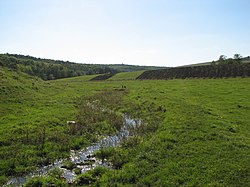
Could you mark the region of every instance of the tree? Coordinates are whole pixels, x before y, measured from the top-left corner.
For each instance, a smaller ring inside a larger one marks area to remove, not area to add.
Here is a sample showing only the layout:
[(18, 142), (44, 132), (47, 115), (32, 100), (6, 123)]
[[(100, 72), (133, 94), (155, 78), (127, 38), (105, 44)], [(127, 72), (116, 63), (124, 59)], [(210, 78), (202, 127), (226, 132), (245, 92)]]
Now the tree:
[(238, 63), (240, 63), (242, 59), (242, 56), (239, 54), (234, 54), (234, 60)]
[(241, 59), (243, 57), (239, 54), (234, 54), (234, 59)]
[(224, 55), (220, 55), (219, 59), (220, 63), (221, 61), (225, 61), (227, 57)]
[(227, 60), (227, 57), (224, 55), (220, 55), (218, 62), (218, 64), (225, 64)]

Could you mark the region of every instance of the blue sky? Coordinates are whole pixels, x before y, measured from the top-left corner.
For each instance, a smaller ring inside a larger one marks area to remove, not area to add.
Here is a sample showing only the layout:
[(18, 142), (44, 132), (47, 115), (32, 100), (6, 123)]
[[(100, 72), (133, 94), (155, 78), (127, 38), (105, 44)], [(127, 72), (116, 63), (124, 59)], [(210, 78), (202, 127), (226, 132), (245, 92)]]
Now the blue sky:
[(118, 63), (144, 65), (174, 66), (209, 61), (218, 59), (221, 54), (231, 57), (236, 53), (246, 56), (250, 56), (250, 26), (249, 22), (250, 16), (250, 0), (128, 0), (9, 0), (0, 0), (0, 53), (11, 53), (29, 55), (44, 58), (67, 60), (82, 63), (88, 63), (111, 64)]

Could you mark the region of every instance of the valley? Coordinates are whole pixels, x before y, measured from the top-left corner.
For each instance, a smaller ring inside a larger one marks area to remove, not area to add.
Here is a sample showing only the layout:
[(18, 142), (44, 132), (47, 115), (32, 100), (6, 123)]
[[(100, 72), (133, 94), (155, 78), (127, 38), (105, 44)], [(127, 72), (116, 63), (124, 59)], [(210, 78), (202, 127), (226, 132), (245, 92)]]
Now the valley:
[[(133, 130), (133, 135), (126, 139), (118, 147), (103, 149), (101, 157), (111, 163), (112, 168), (98, 168), (85, 174), (79, 174), (75, 183), (71, 185), (79, 186), (84, 185), (114, 186), (118, 185), (159, 186), (249, 186), (249, 159), (250, 131), (249, 127), (250, 105), (249, 95), (250, 91), (249, 78), (205, 79), (135, 80), (135, 73), (128, 73), (106, 81), (88, 81), (97, 75), (92, 75), (45, 81), (23, 73), (1, 68), (0, 73), (1, 78), (0, 159), (0, 184), (5, 184), (9, 177), (24, 175), (37, 168), (52, 163), (57, 159), (69, 157), (71, 149), (77, 150), (85, 148), (103, 137), (116, 134), (121, 127), (121, 114), (128, 114), (135, 118), (140, 119), (144, 122)], [(44, 184), (49, 183), (64, 186), (69, 185), (52, 175), (47, 177), (33, 178), (26, 186), (40, 182)], [(116, 112), (105, 112), (100, 109), (96, 110), (87, 107), (86, 102), (95, 101), (101, 106)], [(78, 125), (69, 127), (67, 121), (76, 120)]]

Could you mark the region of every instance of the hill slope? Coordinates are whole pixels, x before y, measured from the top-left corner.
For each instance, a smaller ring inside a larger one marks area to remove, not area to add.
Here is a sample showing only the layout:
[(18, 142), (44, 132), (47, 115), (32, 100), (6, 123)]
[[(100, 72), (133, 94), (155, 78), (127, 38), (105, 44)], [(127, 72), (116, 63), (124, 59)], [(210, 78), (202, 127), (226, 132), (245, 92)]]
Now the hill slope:
[(58, 60), (44, 59), (21, 55), (5, 54), (0, 54), (0, 66), (7, 67), (11, 69), (16, 71), (16, 70), (29, 74), (33, 76), (37, 76), (43, 79), (44, 80), (51, 80), (61, 78), (72, 77), (84, 75), (100, 74), (107, 73), (113, 73), (118, 71), (104, 65), (84, 64), (80, 64), (69, 62), (62, 61)]
[(37, 76), (45, 80), (51, 80), (61, 78), (73, 77), (78, 76), (84, 75), (101, 74), (114, 74), (118, 72), (122, 72), (144, 70), (158, 69), (161, 67), (145, 66), (122, 65), (112, 65), (90, 64), (82, 64), (65, 61), (58, 60), (44, 59), (28, 56), (23, 55), (11, 54), (0, 54), (0, 66), (9, 68), (15, 71), (20, 71), (28, 74), (33, 76)]
[[(19, 175), (34, 170), (36, 166), (47, 164), (58, 158), (69, 156), (69, 149), (82, 145), (89, 142), (78, 136), (69, 134), (66, 121), (75, 119), (78, 111), (76, 109), (76, 99), (85, 93), (91, 94), (84, 86), (80, 86), (93, 77), (89, 76), (70, 78), (66, 81), (62, 79), (52, 82), (44, 81), (39, 78), (31, 76), (21, 72), (16, 72), (2, 67), (0, 70), (0, 159), (0, 184), (1, 186), (8, 176), (15, 175)], [(44, 142), (42, 137), (45, 137)], [(45, 135), (42, 134), (44, 130)]]

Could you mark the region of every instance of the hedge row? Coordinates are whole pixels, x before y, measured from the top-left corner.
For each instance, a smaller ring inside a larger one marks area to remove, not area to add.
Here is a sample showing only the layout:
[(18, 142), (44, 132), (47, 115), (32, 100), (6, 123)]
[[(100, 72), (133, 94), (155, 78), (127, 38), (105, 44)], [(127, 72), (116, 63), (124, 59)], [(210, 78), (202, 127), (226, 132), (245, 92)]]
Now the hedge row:
[(250, 75), (250, 63), (245, 63), (247, 64), (233, 64), (213, 65), (201, 66), (185, 67), (167, 68), (169, 69), (154, 70), (146, 71), (139, 76), (138, 75), (137, 79), (175, 79), (196, 78), (213, 78), (234, 77), (249, 77)]

